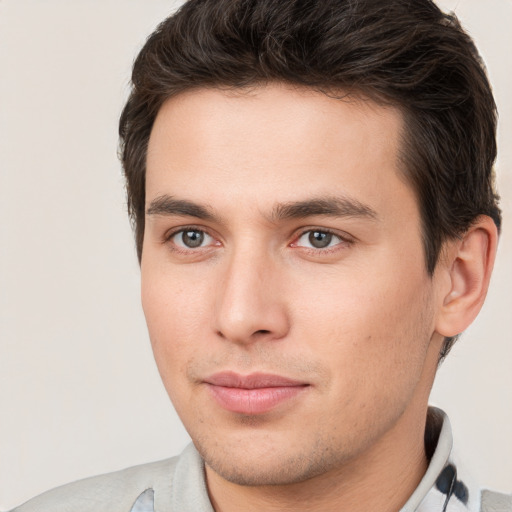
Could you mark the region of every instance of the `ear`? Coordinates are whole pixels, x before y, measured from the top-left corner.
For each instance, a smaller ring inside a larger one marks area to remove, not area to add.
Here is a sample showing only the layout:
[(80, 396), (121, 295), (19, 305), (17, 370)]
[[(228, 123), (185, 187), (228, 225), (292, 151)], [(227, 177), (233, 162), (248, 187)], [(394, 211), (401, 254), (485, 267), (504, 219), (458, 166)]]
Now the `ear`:
[(442, 267), (442, 271), (449, 279), (443, 281), (446, 285), (443, 289), (440, 299), (440, 309), (437, 317), (436, 331), (445, 337), (458, 335), (465, 330), (477, 316), (485, 300), (495, 259), (498, 235), (496, 226), (491, 218), (487, 216), (480, 216), (464, 235), (461, 239), (448, 242), (445, 251), (443, 260), (439, 262)]

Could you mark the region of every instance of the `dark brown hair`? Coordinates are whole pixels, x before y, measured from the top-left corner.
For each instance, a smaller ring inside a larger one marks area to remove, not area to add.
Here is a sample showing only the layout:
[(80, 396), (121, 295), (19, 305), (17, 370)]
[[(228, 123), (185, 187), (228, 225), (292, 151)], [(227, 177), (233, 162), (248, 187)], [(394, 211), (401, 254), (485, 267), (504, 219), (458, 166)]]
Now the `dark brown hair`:
[[(283, 82), (311, 88), (335, 96), (345, 92), (355, 93), (398, 108), (405, 118), (402, 153), (403, 174), (417, 195), (421, 214), (426, 266), (429, 273), (433, 273), (444, 240), (462, 235), (480, 214), (489, 215), (500, 228), (501, 215), (493, 185), (493, 165), (496, 155), (496, 107), (483, 65), (472, 40), (462, 29), (455, 16), (442, 13), (431, 0), (239, 0), (189, 0), (173, 15), (160, 24), (138, 55), (133, 68), (131, 94), (120, 118), (120, 154), (126, 177), (129, 213), (133, 223), (139, 260), (142, 254), (145, 207), (145, 169), (147, 145), (155, 117), (165, 100), (183, 91), (203, 87), (241, 88), (271, 82)], [(448, 338), (442, 356), (450, 349), (454, 339)]]

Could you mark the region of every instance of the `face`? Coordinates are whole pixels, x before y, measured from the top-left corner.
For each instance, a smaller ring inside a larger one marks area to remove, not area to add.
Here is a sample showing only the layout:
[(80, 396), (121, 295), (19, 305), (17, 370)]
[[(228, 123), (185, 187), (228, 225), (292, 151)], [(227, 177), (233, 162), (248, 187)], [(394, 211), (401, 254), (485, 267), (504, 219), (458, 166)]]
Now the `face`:
[(437, 356), (431, 348), (435, 330), (436, 280), (427, 275), (421, 239), (419, 212), (414, 193), (400, 176), (398, 154), (402, 120), (398, 111), (361, 99), (336, 100), (310, 90), (300, 90), (275, 84), (240, 93), (211, 90), (192, 91), (168, 100), (159, 112), (149, 142), (147, 166), (146, 224), (142, 260), (142, 300), (156, 361), (168, 394), (210, 471), (230, 481), (245, 484), (272, 484), (297, 482), (347, 465), (388, 439), (408, 415), (425, 407)]

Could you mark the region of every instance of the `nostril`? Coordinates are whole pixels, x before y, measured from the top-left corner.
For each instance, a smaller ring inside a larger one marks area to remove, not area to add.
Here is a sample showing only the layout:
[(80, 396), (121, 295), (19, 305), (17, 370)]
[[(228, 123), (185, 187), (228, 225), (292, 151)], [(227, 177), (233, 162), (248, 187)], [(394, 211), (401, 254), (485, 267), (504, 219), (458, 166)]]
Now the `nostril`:
[(268, 334), (271, 332), (268, 330), (259, 330), (254, 333), (255, 334)]

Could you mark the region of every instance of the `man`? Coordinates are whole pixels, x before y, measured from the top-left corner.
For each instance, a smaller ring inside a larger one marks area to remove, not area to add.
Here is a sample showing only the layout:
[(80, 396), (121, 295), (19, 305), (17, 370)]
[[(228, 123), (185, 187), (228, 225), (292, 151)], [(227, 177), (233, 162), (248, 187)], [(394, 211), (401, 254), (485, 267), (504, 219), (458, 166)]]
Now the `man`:
[(451, 455), (450, 422), (440, 410), (428, 409), (428, 398), (439, 362), (478, 313), (485, 298), (494, 259), (501, 216), (493, 186), (496, 112), (490, 88), (473, 44), (454, 18), (443, 14), (428, 0), (288, 2), (278, 1), (191, 0), (153, 33), (134, 64), (132, 93), (120, 119), (121, 151), (141, 268), (143, 305), (158, 368), (170, 397), (194, 443), (177, 458), (71, 484), (34, 499), (16, 510), (224, 511), (241, 510), (403, 511), (512, 510), (509, 497), (474, 487)]

